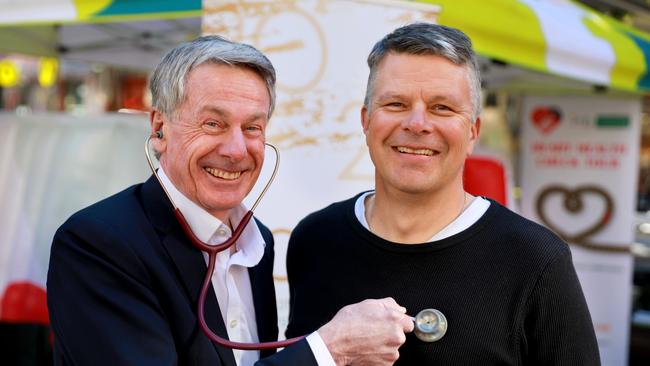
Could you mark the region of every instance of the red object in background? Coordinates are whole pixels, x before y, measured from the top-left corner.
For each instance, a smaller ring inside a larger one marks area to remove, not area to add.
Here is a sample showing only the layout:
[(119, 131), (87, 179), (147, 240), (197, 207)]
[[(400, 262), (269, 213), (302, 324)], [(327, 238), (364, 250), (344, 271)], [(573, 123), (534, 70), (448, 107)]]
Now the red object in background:
[(38, 324), (49, 325), (49, 318), (46, 299), (46, 292), (44, 288), (30, 282), (14, 282), (9, 284), (5, 289), (0, 300), (0, 321), (12, 323), (34, 323)]
[(144, 96), (147, 86), (147, 79), (145, 76), (129, 75), (124, 77), (121, 83), (120, 88), (122, 99), (122, 108), (145, 111), (148, 111), (148, 107), (144, 104)]
[(507, 207), (507, 188), (508, 190), (506, 171), (502, 162), (497, 159), (483, 156), (473, 156), (466, 159), (463, 175), (464, 186), (466, 191), (473, 195), (485, 196), (494, 200)]

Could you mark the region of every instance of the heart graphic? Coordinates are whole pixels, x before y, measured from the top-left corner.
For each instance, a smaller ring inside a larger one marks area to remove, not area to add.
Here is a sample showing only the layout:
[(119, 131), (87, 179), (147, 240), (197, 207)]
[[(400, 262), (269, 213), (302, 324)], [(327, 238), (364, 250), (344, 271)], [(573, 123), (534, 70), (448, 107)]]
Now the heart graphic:
[(553, 131), (559, 124), (561, 120), (561, 114), (559, 109), (555, 107), (542, 106), (535, 108), (531, 114), (531, 118), (534, 125), (538, 130), (544, 134), (547, 134)]
[[(579, 186), (573, 190), (559, 185), (545, 187), (538, 196), (536, 202), (536, 208), (537, 214), (543, 224), (555, 232), (566, 241), (572, 244), (576, 244), (586, 248), (603, 251), (624, 252), (629, 251), (629, 247), (618, 245), (606, 245), (593, 243), (588, 240), (589, 237), (602, 230), (610, 223), (614, 208), (614, 203), (611, 197), (606, 191), (599, 187), (590, 185), (586, 186)], [(602, 214), (584, 229), (571, 233), (566, 232), (562, 229), (556, 226), (548, 217), (546, 210), (546, 202), (551, 196), (560, 195), (563, 200), (563, 206), (566, 211), (573, 215), (579, 215), (584, 209), (584, 204), (583, 200), (585, 196), (592, 195), (603, 201), (605, 209)]]

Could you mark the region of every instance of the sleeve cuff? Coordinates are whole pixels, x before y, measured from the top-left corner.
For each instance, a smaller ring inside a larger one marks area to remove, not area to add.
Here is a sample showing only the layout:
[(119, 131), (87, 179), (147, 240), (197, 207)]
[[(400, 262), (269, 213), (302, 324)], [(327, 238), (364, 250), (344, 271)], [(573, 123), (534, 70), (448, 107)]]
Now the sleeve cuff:
[(306, 338), (308, 344), (319, 366), (336, 366), (335, 362), (323, 340), (317, 332), (313, 332), (308, 336)]

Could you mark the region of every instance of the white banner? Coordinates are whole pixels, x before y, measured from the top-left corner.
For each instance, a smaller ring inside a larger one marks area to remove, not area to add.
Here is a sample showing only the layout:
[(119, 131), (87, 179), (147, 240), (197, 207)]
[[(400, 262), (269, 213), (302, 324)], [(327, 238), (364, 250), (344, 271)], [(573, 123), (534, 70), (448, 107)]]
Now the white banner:
[(630, 315), (632, 257), (628, 249), (634, 239), (634, 219), (638, 163), (641, 105), (638, 99), (617, 99), (593, 96), (571, 97), (527, 97), (523, 110), (521, 150), (522, 154), (521, 184), (522, 192), (521, 208), (524, 215), (545, 225), (560, 235), (571, 244), (574, 263), (588, 303), (598, 340), (603, 365), (619, 366), (627, 364)]
[[(280, 171), (277, 178), (256, 214), (274, 232), (276, 243), (275, 274), (281, 338), (288, 318), (288, 289), (285, 266), (286, 245), (291, 231), (304, 216), (333, 202), (348, 198), (357, 193), (374, 187), (374, 168), (369, 158), (360, 121), (360, 111), (363, 101), (368, 72), (366, 59), (373, 45), (385, 35), (401, 25), (418, 20), (435, 22), (439, 7), (429, 5), (387, 1), (245, 1), (204, 0), (203, 31), (208, 34), (218, 34), (232, 40), (251, 44), (265, 53), (276, 67), (278, 80), (277, 106), (268, 133), (269, 141), (279, 146), (282, 156)], [(267, 160), (273, 159), (267, 150)]]
[[(43, 114), (20, 116), (9, 114), (0, 114), (0, 201), (2, 205), (0, 212), (0, 301), (0, 314), (3, 320), (15, 320), (44, 321), (46, 316), (44, 292), (51, 244), (56, 229), (74, 212), (138, 182), (145, 180), (150, 174), (144, 155), (144, 141), (148, 131), (148, 119), (145, 115), (134, 116), (119, 114), (78, 117), (62, 114)], [(2, 304), (20, 304), (21, 309), (2, 309)], [(43, 315), (34, 320), (34, 314)]]

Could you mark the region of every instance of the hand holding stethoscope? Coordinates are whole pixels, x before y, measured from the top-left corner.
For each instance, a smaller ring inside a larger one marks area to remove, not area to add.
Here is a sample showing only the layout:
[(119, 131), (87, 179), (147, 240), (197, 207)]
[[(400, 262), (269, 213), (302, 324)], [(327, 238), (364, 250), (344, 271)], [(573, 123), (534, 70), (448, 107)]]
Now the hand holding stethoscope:
[[(238, 239), (253, 216), (254, 211), (276, 176), (278, 170), (280, 157), (278, 149), (270, 143), (264, 144), (272, 148), (276, 156), (274, 168), (270, 178), (251, 208), (243, 217), (230, 238), (223, 243), (216, 245), (211, 245), (202, 241), (195, 236), (183, 215), (175, 204), (159, 177), (151, 159), (149, 144), (152, 137), (162, 138), (162, 132), (158, 131), (155, 135), (148, 136), (145, 142), (145, 154), (148, 164), (174, 209), (174, 214), (187, 237), (196, 248), (208, 254), (208, 266), (199, 297), (197, 314), (200, 327), (207, 337), (217, 344), (228, 348), (244, 350), (261, 350), (283, 348), (300, 341), (304, 336), (273, 342), (251, 343), (234, 342), (216, 335), (207, 325), (204, 312), (205, 302), (216, 262), (216, 257), (218, 253), (231, 247)], [(443, 337), (447, 330), (448, 325), (445, 315), (435, 309), (426, 309), (421, 311), (412, 319), (415, 325), (414, 330), (416, 337), (425, 342), (434, 342)]]

